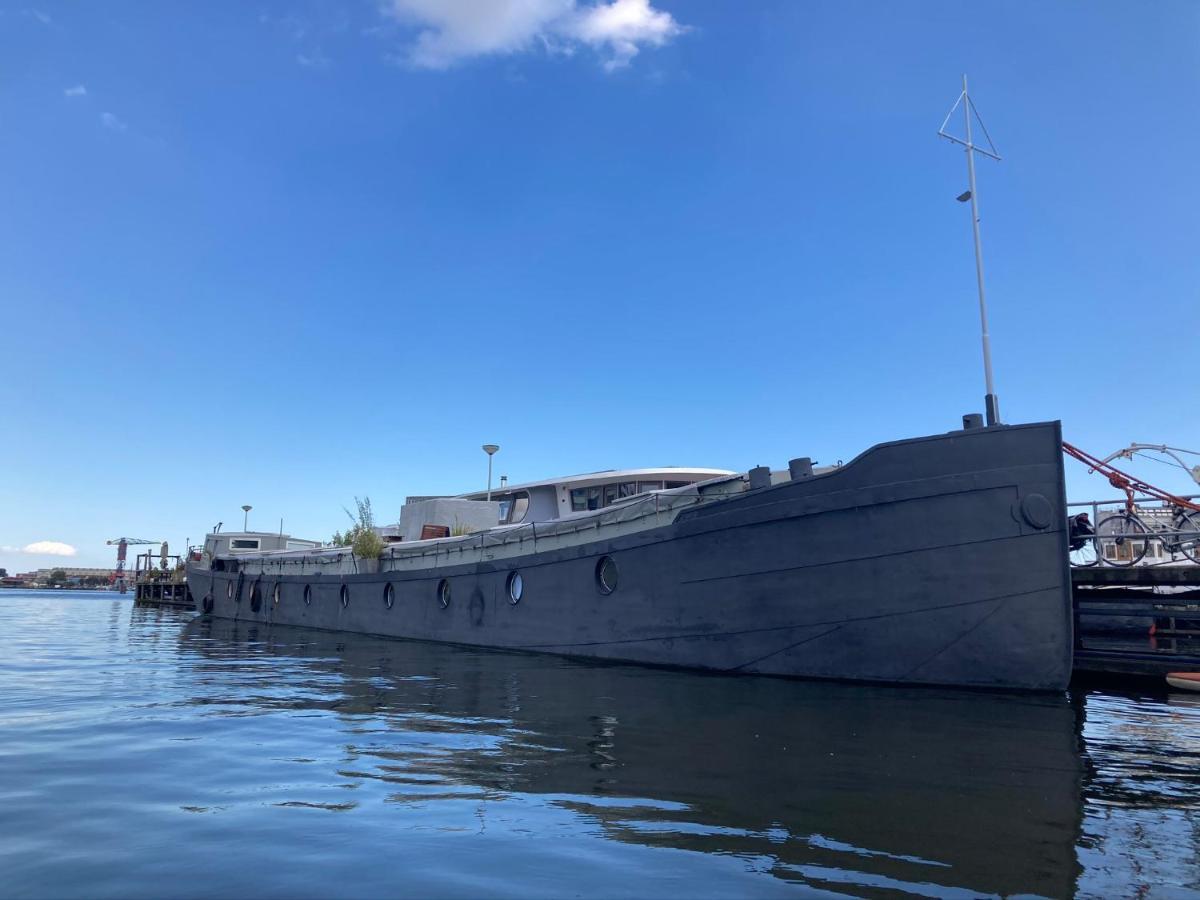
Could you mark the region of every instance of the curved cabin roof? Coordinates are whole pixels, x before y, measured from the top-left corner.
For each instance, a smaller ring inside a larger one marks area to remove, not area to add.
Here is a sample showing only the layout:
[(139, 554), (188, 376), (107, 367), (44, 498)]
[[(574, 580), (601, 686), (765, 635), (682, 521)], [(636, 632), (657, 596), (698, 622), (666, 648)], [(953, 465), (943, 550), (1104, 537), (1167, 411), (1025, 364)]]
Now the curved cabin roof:
[[(620, 470), (607, 470), (571, 476), (566, 476), (519, 484), (507, 484), (502, 487), (494, 486), (491, 492), (494, 497), (499, 494), (503, 495), (544, 487), (554, 487), (577, 488), (633, 480), (685, 481), (696, 482), (737, 474), (729, 470), (708, 468), (661, 467)], [(484, 499), (488, 493), (484, 490), (458, 495), (462, 499)]]

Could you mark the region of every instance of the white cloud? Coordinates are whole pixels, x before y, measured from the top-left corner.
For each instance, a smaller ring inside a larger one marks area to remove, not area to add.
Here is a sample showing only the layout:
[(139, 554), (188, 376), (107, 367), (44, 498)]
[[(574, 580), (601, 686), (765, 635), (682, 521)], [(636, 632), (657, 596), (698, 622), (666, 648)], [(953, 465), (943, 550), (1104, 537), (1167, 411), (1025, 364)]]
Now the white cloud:
[(103, 112), (100, 117), (102, 124), (109, 129), (118, 132), (123, 132), (127, 130), (127, 124), (115, 115), (109, 112)]
[(652, 8), (649, 0), (605, 0), (580, 6), (576, 0), (387, 0), (386, 12), (400, 24), (420, 29), (408, 50), (405, 61), (417, 67), (443, 69), (469, 57), (516, 53), (539, 47), (555, 52), (572, 53), (576, 46), (584, 43), (606, 56), (604, 67), (610, 71), (627, 65), (643, 46), (661, 46), (685, 30), (669, 13)]
[[(77, 555), (77, 548), (68, 544), (55, 541), (39, 541), (27, 545), (18, 551), (25, 554), (36, 555), (47, 555), (71, 557)], [(3, 549), (12, 551), (16, 548), (6, 548)]]
[(647, 0), (614, 0), (607, 4), (602, 3), (583, 12), (575, 26), (575, 32), (579, 38), (595, 47), (608, 49), (611, 55), (605, 62), (605, 68), (610, 71), (627, 65), (639, 51), (639, 44), (661, 46), (682, 32), (683, 28), (666, 12), (654, 10)]
[(83, 97), (87, 95), (87, 90), (85, 86), (80, 84), (64, 89), (63, 93), (66, 98), (72, 98)]

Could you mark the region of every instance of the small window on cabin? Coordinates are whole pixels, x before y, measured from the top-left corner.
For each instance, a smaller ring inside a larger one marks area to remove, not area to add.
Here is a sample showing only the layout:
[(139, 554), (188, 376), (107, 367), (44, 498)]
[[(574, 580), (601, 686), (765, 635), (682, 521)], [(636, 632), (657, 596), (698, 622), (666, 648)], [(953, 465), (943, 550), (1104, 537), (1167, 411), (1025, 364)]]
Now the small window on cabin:
[(500, 500), (500, 502), (498, 522), (505, 522), (509, 521), (509, 516), (512, 506), (512, 498), (508, 497)]
[(623, 498), (633, 496), (639, 492), (637, 482), (633, 482), (632, 481), (618, 484), (618, 497)]
[(512, 523), (518, 523), (524, 520), (528, 512), (530, 499), (528, 494), (521, 494), (512, 499), (511, 515), (506, 520)]
[(230, 550), (257, 550), (260, 546), (260, 539), (237, 539), (235, 538), (230, 540)]
[(619, 485), (615, 484), (603, 485), (603, 500), (602, 504), (605, 508), (615, 502), (618, 498), (618, 491)]
[(666, 489), (672, 489), (684, 487), (691, 483), (686, 481), (666, 481), (665, 484)]
[(572, 512), (586, 511), (588, 509), (587, 500), (587, 489), (574, 489), (570, 491), (571, 503), (571, 508)]
[(585, 509), (590, 510), (596, 510), (601, 508), (601, 488), (597, 486), (581, 489), (586, 498), (586, 502)]
[(650, 491), (661, 490), (664, 484), (660, 481), (640, 481), (638, 484), (638, 493), (642, 493)]

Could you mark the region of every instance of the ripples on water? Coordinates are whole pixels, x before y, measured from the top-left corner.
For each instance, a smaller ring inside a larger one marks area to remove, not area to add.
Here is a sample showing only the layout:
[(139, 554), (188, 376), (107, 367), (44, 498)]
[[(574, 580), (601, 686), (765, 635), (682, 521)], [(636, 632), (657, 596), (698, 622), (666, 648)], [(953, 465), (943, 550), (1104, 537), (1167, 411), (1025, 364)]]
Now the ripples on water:
[(110, 594), (0, 593), (0, 896), (768, 896), (781, 895), (970, 897), (1013, 894), (1119, 896), (1196, 892), (1200, 780), (1200, 696), (1132, 697), (1098, 693), (1044, 697), (870, 687), (700, 675), (218, 621), (190, 621), (191, 614), (143, 609)]

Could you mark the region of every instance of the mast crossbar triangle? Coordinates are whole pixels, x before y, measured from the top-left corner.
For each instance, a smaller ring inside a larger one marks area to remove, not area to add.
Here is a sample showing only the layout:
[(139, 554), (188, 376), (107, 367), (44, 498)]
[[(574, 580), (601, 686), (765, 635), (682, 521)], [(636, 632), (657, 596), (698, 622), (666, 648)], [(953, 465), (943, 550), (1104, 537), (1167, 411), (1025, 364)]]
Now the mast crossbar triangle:
[[(1001, 158), (969, 94), (966, 75), (964, 75), (962, 91), (939, 128), (938, 135), (964, 147), (967, 160), (969, 185), (968, 191), (956, 198), (963, 202), (970, 200), (971, 208), (980, 314), (982, 345), (986, 391), (985, 406), (986, 425), (991, 426), (1000, 423), (999, 406), (994, 384), (984, 282), (984, 276), (979, 221), (978, 194), (976, 185), (974, 155), (978, 153), (999, 162)], [(946, 131), (951, 118), (960, 105), (963, 109), (965, 140)], [(973, 142), (972, 122), (977, 122), (987, 143), (987, 149)]]

